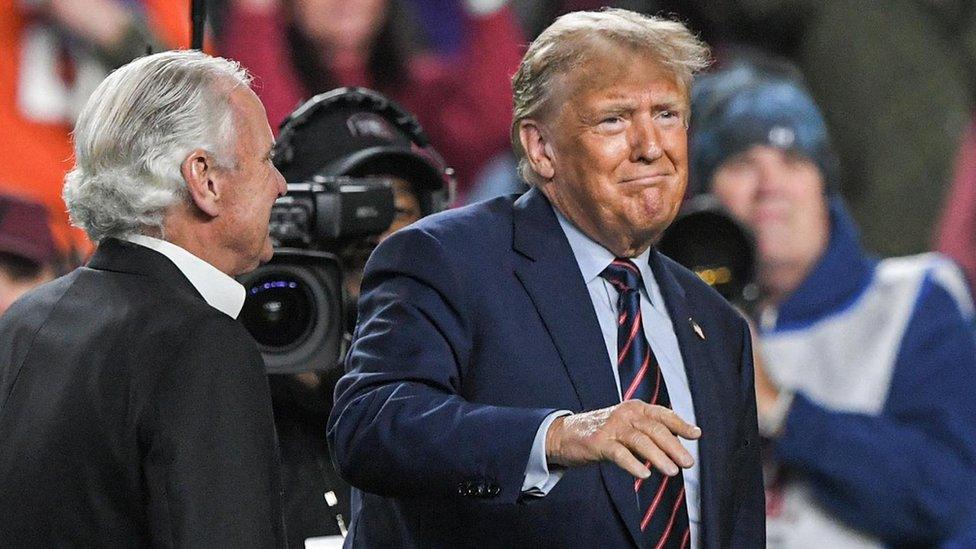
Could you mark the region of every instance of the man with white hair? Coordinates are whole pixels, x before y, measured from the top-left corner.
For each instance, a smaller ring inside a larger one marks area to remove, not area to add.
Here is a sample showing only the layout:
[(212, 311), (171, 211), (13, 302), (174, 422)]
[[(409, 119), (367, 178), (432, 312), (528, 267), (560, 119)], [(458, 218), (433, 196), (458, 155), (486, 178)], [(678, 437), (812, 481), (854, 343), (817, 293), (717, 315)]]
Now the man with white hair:
[(682, 24), (622, 10), (571, 13), (558, 19), (531, 44), (514, 79), (515, 105), (512, 140), (531, 189), (519, 198), (506, 197), (430, 216), (393, 234), (379, 245), (365, 267), (357, 326), (329, 423), (329, 442), (339, 471), (354, 487), (349, 547), (761, 547), (764, 543), (763, 502), (749, 332), (744, 320), (693, 274), (658, 253), (652, 246), (677, 213), (687, 181), (687, 126), (692, 75), (706, 64), (708, 50)]
[(254, 343), (235, 318), (244, 302), (244, 289), (232, 279), (272, 257), (267, 225), (274, 200), (285, 192), (285, 182), (270, 161), (273, 138), (262, 106), (249, 87), (249, 76), (236, 63), (191, 51), (158, 53), (135, 61), (113, 72), (92, 95), (74, 128), (76, 166), (67, 177), (63, 194), (72, 219), (99, 245), (88, 265), (31, 292), (14, 304), (0, 323), (0, 547), (98, 546), (188, 546), (275, 547), (285, 545), (276, 444), (263, 361)]

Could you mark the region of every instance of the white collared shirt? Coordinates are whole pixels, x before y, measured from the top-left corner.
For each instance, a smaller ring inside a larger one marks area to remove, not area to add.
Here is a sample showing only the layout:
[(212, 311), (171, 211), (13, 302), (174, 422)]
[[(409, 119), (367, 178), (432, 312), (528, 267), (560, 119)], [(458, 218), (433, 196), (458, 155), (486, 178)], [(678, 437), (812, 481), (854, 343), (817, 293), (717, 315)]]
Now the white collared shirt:
[(242, 309), (246, 295), (245, 288), (234, 279), (207, 262), (192, 254), (183, 248), (170, 242), (143, 235), (136, 234), (121, 238), (123, 240), (155, 250), (170, 259), (211, 306), (233, 318), (236, 319)]

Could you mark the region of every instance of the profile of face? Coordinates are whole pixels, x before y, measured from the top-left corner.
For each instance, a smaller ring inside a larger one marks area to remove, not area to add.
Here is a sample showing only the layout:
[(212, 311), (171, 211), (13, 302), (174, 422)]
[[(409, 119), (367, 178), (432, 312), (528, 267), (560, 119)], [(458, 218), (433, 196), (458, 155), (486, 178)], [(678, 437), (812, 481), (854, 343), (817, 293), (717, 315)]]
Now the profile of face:
[(269, 224), (272, 206), (277, 198), (284, 195), (287, 190), (285, 180), (272, 163), (272, 149), (274, 141), (263, 106), (254, 93), (249, 88), (238, 88), (230, 95), (235, 114), (235, 166), (218, 170), (216, 176), (224, 178), (226, 184), (222, 185), (222, 208), (216, 222), (221, 224), (222, 239), (235, 260), (231, 275), (243, 274), (270, 260), (273, 254), (273, 247), (269, 234)]
[(712, 192), (733, 215), (753, 230), (756, 238), (761, 271), (769, 271), (792, 266), (803, 269), (802, 275), (823, 254), (829, 235), (829, 220), (824, 181), (818, 166), (803, 155), (766, 145), (757, 145), (726, 160), (714, 173), (711, 184)]
[(520, 136), (533, 170), (546, 180), (538, 186), (557, 209), (583, 232), (619, 257), (634, 257), (653, 244), (677, 214), (687, 183), (687, 126), (689, 103), (687, 94), (674, 75), (645, 53), (623, 47), (606, 45), (581, 68), (559, 78), (551, 104), (563, 106), (538, 120), (523, 122), (520, 127)]
[(334, 50), (345, 51), (368, 51), (375, 37), (383, 25), (389, 0), (294, 0), (294, 17), (302, 32), (317, 43)]

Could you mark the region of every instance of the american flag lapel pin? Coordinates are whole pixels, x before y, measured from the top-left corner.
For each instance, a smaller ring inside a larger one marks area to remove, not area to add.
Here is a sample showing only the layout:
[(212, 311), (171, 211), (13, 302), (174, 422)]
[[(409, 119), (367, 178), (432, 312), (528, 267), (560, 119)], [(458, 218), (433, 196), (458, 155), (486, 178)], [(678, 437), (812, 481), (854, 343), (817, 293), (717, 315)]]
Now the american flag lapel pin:
[(699, 324), (694, 321), (690, 316), (688, 320), (693, 330), (698, 337), (700, 339), (704, 341), (706, 339), (703, 331)]

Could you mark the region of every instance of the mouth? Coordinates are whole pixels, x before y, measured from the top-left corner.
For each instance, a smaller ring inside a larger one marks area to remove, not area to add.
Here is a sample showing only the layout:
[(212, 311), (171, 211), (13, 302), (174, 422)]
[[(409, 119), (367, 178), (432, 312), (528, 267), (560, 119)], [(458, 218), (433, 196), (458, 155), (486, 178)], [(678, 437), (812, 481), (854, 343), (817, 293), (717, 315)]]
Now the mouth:
[(789, 216), (789, 209), (788, 205), (780, 203), (778, 204), (772, 204), (769, 203), (758, 206), (755, 210), (753, 215), (754, 219), (760, 222), (784, 222)]
[(631, 186), (644, 186), (657, 185), (668, 182), (672, 178), (674, 174), (670, 173), (658, 173), (654, 174), (642, 175), (621, 180), (619, 184)]

